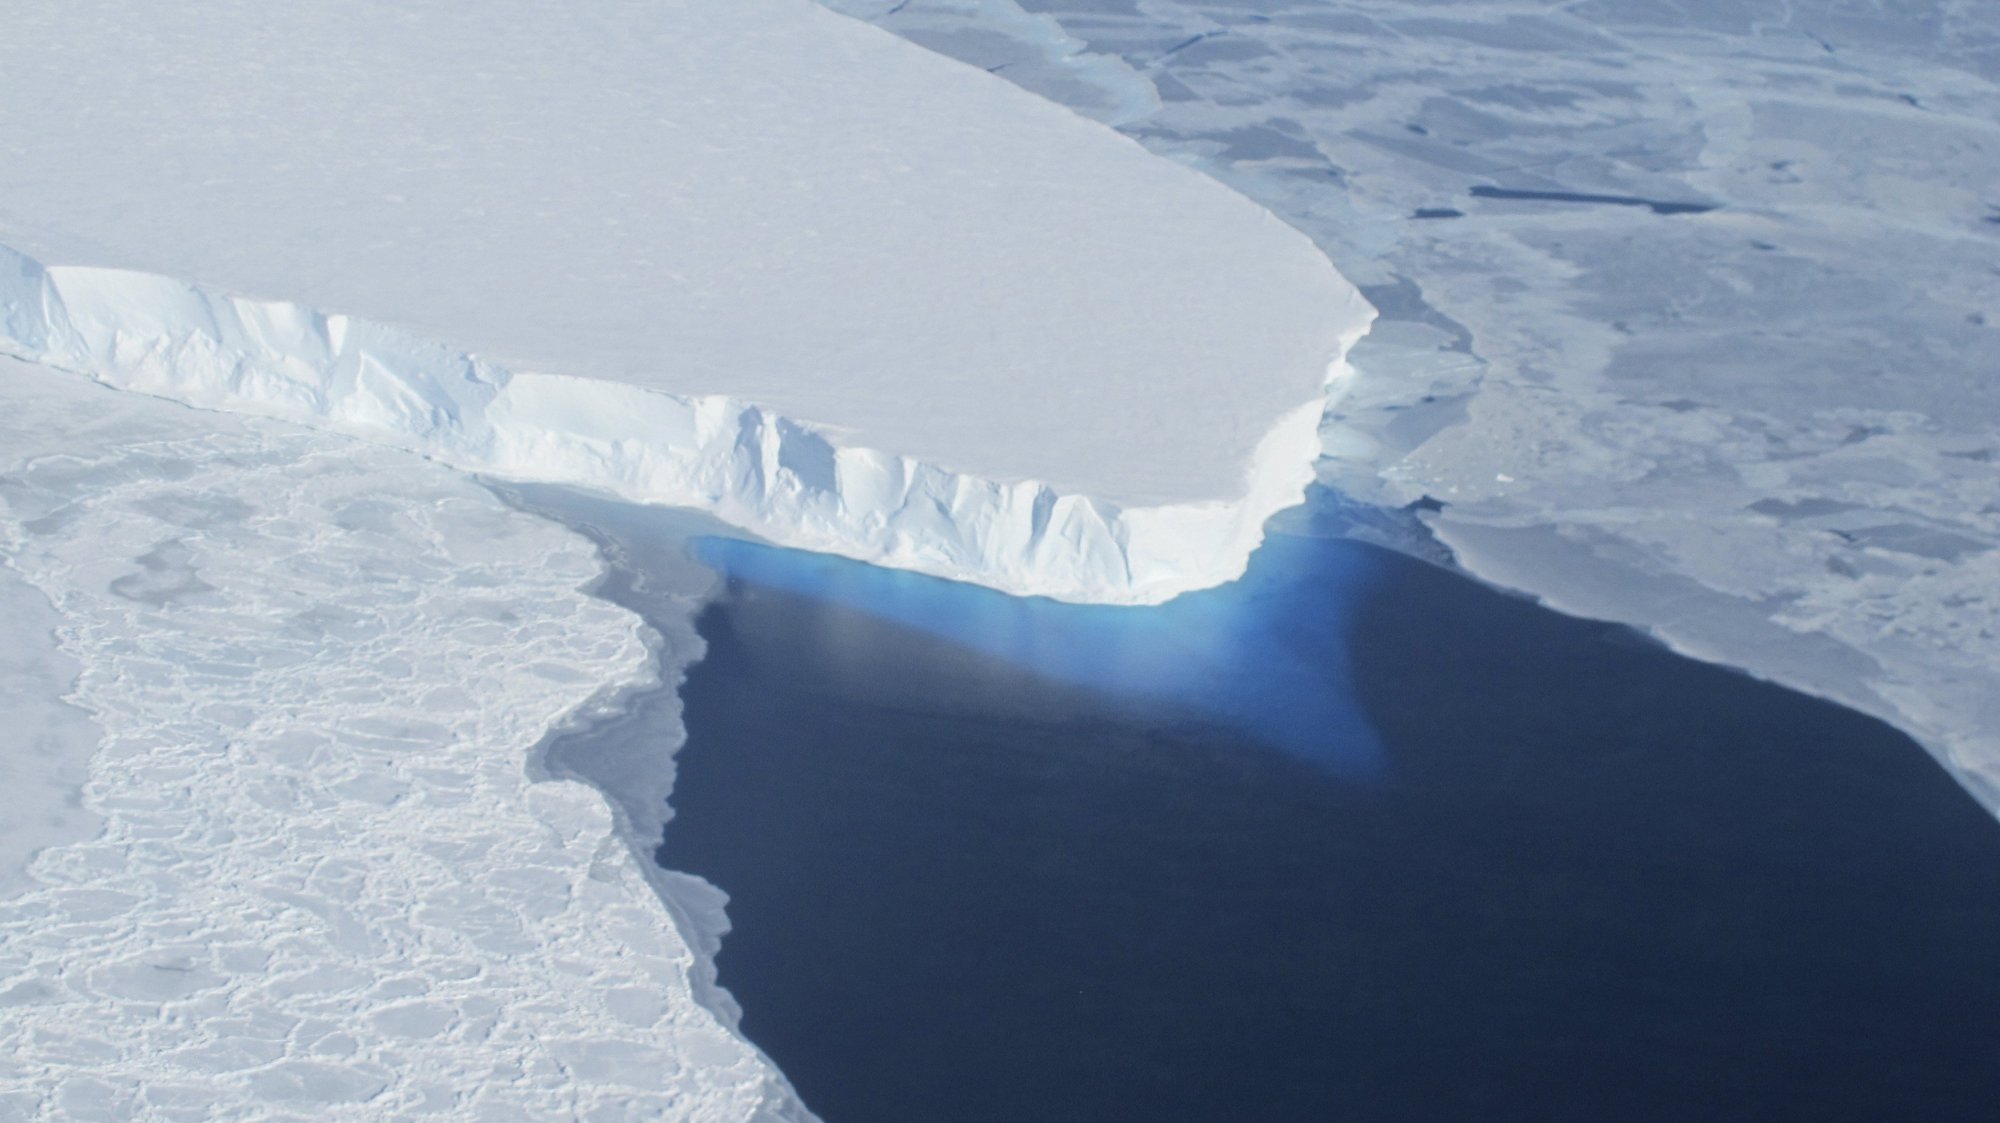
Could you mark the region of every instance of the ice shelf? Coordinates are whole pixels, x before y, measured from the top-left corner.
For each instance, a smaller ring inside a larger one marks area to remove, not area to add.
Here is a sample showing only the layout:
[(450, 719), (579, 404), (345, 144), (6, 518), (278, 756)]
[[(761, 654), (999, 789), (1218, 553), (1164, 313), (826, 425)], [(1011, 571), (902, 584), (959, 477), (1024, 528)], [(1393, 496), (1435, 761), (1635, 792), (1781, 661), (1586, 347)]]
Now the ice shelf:
[(203, 407), (271, 414), (401, 445), (467, 468), (604, 487), (638, 499), (700, 506), (777, 541), (1052, 597), (1147, 602), (1236, 576), (1271, 512), (1298, 500), (1317, 452), (1315, 428), (1330, 387), (1373, 312), (1306, 238), (1246, 199), (1072, 112), (803, 0), (617, 5), (361, 3), (326, 8), (88, 1), (15, 13), (0, 52), (0, 199), (0, 348)]

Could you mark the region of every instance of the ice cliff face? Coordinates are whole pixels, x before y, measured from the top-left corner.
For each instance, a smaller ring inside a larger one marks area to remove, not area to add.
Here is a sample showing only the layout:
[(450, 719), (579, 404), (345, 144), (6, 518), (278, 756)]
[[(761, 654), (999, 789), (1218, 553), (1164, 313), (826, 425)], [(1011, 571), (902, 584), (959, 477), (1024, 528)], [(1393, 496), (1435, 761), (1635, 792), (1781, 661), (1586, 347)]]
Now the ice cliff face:
[[(79, 0), (26, 7), (0, 49), (0, 194), (0, 244), (11, 248), (0, 306), (6, 348), (132, 389), (331, 427), (486, 472), (595, 485), (648, 501), (696, 505), (780, 542), (1048, 596), (1144, 603), (1237, 575), (1266, 515), (1300, 494), (1328, 381), (1372, 313), (1304, 235), (1235, 192), (1008, 82), (800, 0), (689, 4), (617, 0), (586, 18), (542, 0), (471, 6), (435, 0), (275, 6), (246, 21), (239, 4)], [(1142, 86), (1083, 62), (1060, 71), (1127, 99)]]
[[(0, 352), (88, 374), (109, 385), (207, 408), (275, 417), (412, 450), (460, 469), (599, 488), (633, 500), (698, 508), (771, 541), (1033, 595), (1117, 603), (1153, 603), (1240, 575), (1269, 515), (1300, 500), (1312, 473), (1325, 397), (1302, 401), (1258, 443), (1240, 499), (1125, 506), (1031, 481), (982, 479), (889, 451), (846, 446), (828, 432), (731, 397), (677, 395), (626, 383), (514, 371), (394, 328), (289, 304), (228, 296), (164, 277), (101, 268), (50, 267), (0, 246)], [(1327, 393), (1338, 391), (1346, 374), (1345, 352), (1365, 331), (1373, 312), (1357, 298), (1343, 309), (1339, 346), (1327, 369)]]

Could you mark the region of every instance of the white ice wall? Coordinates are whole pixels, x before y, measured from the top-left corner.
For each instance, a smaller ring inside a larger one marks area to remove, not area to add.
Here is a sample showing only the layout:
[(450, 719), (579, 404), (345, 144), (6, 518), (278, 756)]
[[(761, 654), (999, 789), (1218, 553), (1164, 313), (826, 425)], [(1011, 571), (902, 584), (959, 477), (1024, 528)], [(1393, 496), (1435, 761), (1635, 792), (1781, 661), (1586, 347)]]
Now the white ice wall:
[[(513, 372), (399, 330), (288, 304), (227, 297), (163, 277), (99, 268), (47, 267), (0, 246), (0, 351), (89, 374), (114, 386), (210, 408), (277, 417), (411, 449), (464, 469), (602, 488), (638, 500), (701, 508), (775, 541), (1030, 594), (1111, 602), (1152, 602), (1240, 574), (1269, 514), (1297, 501), (1310, 477), (1323, 398), (1309, 399), (1279, 417), (1251, 456), (1245, 493), (1236, 498), (1126, 507), (1037, 482), (980, 479), (896, 453), (842, 444), (820, 429), (723, 396), (685, 396), (613, 381)], [(1339, 345), (1343, 351), (1367, 322), (1357, 315)]]
[(780, 541), (1053, 596), (1145, 602), (1235, 576), (1269, 512), (1298, 498), (1313, 454), (1309, 421), (1371, 311), (1304, 236), (1229, 190), (1057, 105), (802, 0), (609, 4), (369, 2), (329, 6), (69, 0), (12, 10), (0, 50), (0, 241), (49, 271), (15, 259), (0, 316), (11, 351), (208, 406), (273, 413), (408, 445), (468, 467), (603, 485), (640, 498), (696, 503)]

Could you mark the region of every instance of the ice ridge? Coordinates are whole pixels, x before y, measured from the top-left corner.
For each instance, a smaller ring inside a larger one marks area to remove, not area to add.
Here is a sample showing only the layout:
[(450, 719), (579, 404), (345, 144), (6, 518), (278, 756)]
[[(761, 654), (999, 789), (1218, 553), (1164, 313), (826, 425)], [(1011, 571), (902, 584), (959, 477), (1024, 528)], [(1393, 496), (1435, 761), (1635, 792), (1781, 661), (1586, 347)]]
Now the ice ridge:
[(1299, 403), (1262, 438), (1237, 499), (1127, 506), (1036, 481), (981, 478), (887, 450), (848, 446), (831, 432), (730, 396), (673, 394), (625, 383), (503, 368), (468, 352), (382, 324), (284, 302), (234, 296), (156, 274), (96, 267), (50, 266), (0, 245), (0, 353), (88, 374), (107, 385), (205, 408), (273, 417), (411, 450), (460, 469), (599, 489), (636, 501), (696, 508), (776, 543), (999, 588), (1010, 593), (1086, 602), (1149, 604), (1240, 577), (1270, 515), (1301, 501), (1319, 451), (1318, 426), (1332, 394), (1345, 387), (1347, 350), (1366, 332), (1374, 313), (1356, 296), (1348, 308), (1328, 310), (1343, 322), (1322, 395)]

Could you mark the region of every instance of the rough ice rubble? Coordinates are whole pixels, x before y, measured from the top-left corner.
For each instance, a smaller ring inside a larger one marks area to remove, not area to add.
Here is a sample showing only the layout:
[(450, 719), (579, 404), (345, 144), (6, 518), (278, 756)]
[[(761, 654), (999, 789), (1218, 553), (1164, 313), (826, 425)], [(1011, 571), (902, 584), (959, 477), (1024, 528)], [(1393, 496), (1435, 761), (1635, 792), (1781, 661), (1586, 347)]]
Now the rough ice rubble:
[(0, 50), (0, 145), (26, 155), (0, 163), (0, 241), (20, 251), (0, 306), (13, 352), (208, 406), (266, 412), (408, 446), (468, 468), (610, 488), (634, 498), (701, 505), (777, 541), (1054, 597), (1145, 602), (1236, 576), (1270, 512), (1296, 501), (1309, 477), (1312, 421), (1371, 311), (1304, 237), (1237, 195), (1041, 98), (799, 0), (614, 5), (590, 21), (550, 3), (281, 6), (247, 21), (233, 5), (86, 0), (20, 13)]
[(615, 684), (643, 685), (651, 665), (638, 618), (579, 590), (599, 572), (595, 552), (575, 534), (510, 510), (462, 476), (404, 453), (251, 419), (220, 418), (0, 359), (0, 441), (7, 481), (0, 517), (0, 559), (58, 607), (64, 651), (82, 666), (72, 697), (103, 732), (83, 796), (104, 832), (41, 852), (26, 891), (0, 898), (0, 1118), (80, 1120), (465, 1118), (775, 1120), (810, 1118), (770, 1064), (734, 1032), (727, 998), (709, 989), (704, 930), (678, 928), (657, 888), (678, 891), (616, 835), (610, 806), (583, 784), (531, 779), (527, 757), (554, 722)]

